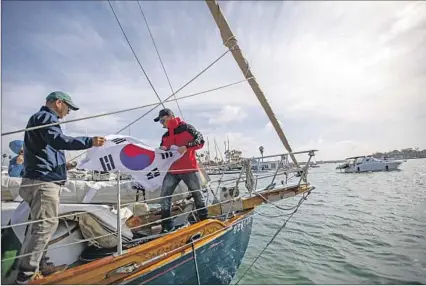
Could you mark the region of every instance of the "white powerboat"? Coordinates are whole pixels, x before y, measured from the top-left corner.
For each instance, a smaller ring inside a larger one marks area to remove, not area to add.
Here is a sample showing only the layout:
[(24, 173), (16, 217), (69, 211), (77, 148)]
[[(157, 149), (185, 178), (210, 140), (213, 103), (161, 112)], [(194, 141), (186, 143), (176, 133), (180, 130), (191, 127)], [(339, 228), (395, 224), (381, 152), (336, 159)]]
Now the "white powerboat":
[(375, 158), (371, 156), (359, 156), (346, 158), (344, 163), (336, 167), (336, 169), (340, 170), (346, 173), (370, 172), (381, 171), (390, 171), (397, 170), (400, 165), (405, 161), (401, 160), (395, 160), (385, 159), (381, 160)]

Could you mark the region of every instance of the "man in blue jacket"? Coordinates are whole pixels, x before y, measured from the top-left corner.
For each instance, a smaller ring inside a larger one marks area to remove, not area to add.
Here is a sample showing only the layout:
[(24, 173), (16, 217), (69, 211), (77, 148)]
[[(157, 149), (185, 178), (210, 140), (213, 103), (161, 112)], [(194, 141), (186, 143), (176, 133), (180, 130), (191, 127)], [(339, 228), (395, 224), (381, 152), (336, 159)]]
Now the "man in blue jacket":
[(15, 140), (11, 142), (10, 142), (9, 146), (11, 150), (15, 153), (17, 153), (17, 156), (13, 157), (9, 162), (8, 171), (9, 176), (12, 177), (21, 177), (23, 172), (23, 163), (24, 159), (23, 150), (23, 141), (21, 140)]
[[(39, 221), (32, 223), (27, 231), (21, 250), (21, 255), (32, 254), (21, 258), (19, 265), (19, 272), (15, 283), (24, 284), (30, 282), (42, 274), (47, 275), (61, 270), (65, 270), (67, 266), (52, 266), (46, 267), (46, 261), (40, 268), (40, 262), (46, 259), (43, 252), (58, 226), (59, 199), (61, 187), (67, 179), (67, 165), (64, 150), (82, 150), (103, 145), (106, 139), (102, 137), (70, 137), (63, 134), (60, 125), (54, 125), (26, 131), (24, 137), (24, 168), (23, 177), (19, 193), (23, 200), (28, 203), (31, 209), (30, 214), (31, 221)], [(28, 128), (55, 123), (58, 123), (58, 119), (64, 118), (70, 111), (79, 109), (72, 101), (71, 96), (62, 92), (56, 91), (49, 94), (46, 99), (46, 103), (38, 112), (31, 116), (26, 127)]]

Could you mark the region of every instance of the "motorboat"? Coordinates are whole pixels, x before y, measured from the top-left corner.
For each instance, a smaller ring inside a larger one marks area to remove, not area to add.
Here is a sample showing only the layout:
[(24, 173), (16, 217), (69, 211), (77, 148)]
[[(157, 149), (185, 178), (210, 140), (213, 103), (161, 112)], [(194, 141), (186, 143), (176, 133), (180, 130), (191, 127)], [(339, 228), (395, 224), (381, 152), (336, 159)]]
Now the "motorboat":
[(379, 159), (372, 157), (374, 156), (368, 155), (369, 156), (363, 155), (365, 156), (358, 156), (346, 158), (344, 163), (335, 168), (343, 172), (348, 173), (371, 172), (382, 171), (391, 171), (398, 170), (399, 166), (405, 161), (401, 160)]

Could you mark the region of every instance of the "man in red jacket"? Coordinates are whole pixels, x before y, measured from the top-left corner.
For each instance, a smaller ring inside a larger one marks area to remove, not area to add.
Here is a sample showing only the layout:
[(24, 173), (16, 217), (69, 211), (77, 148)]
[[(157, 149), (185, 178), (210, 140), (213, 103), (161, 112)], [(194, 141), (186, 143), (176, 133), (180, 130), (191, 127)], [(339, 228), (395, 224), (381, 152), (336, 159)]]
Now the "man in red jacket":
[(182, 121), (179, 117), (175, 117), (173, 113), (170, 109), (162, 109), (154, 120), (156, 122), (160, 121), (164, 128), (169, 129), (162, 137), (160, 148), (167, 151), (172, 145), (179, 146), (178, 152), (184, 155), (173, 163), (165, 177), (162, 185), (161, 196), (164, 197), (161, 203), (161, 208), (162, 222), (163, 232), (167, 232), (173, 230), (173, 225), (172, 220), (168, 219), (171, 215), (171, 203), (173, 192), (182, 179), (186, 185), (190, 193), (194, 199), (199, 219), (203, 220), (207, 218), (208, 213), (201, 191), (201, 185), (198, 170), (198, 165), (195, 154), (196, 150), (201, 149), (204, 145), (204, 140), (202, 134), (191, 125)]

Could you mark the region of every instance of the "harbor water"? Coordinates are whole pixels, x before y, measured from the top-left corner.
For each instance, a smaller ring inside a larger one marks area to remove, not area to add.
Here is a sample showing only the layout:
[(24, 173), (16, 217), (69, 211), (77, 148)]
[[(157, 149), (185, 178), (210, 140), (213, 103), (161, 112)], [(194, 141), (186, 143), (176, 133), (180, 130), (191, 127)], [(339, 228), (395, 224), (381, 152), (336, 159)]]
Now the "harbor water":
[[(336, 164), (323, 164), (320, 168), (310, 169), (309, 180), (316, 188), (249, 271), (243, 274), (287, 218), (283, 215), (290, 213), (278, 209), (270, 205), (257, 208), (264, 213), (255, 216), (252, 235), (243, 263), (231, 285), (241, 279), (238, 284), (426, 284), (426, 159), (413, 159), (401, 164), (401, 171), (351, 174), (340, 173), (335, 170)], [(281, 206), (288, 207), (296, 205), (300, 197), (277, 202)]]

